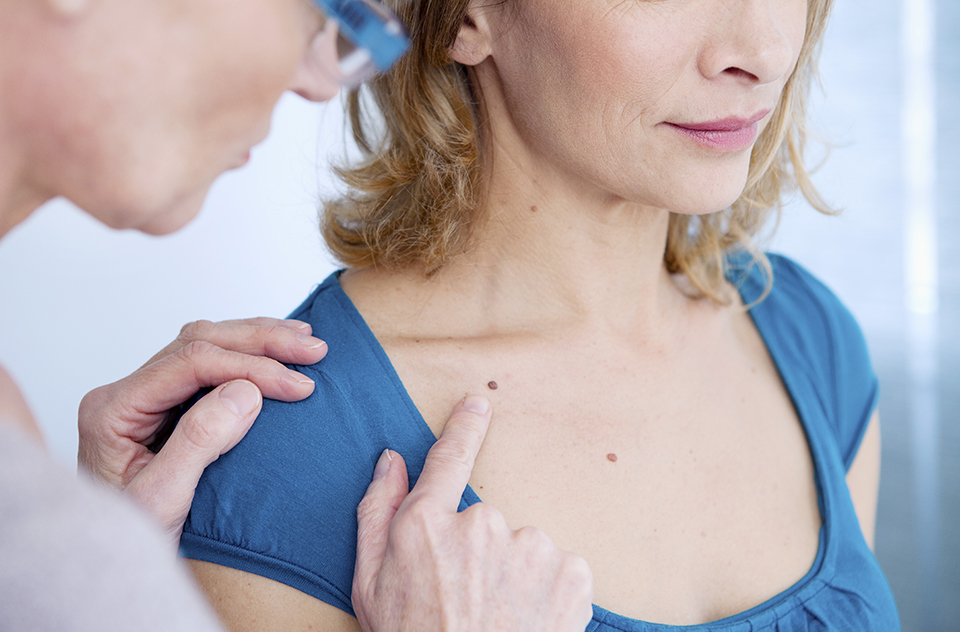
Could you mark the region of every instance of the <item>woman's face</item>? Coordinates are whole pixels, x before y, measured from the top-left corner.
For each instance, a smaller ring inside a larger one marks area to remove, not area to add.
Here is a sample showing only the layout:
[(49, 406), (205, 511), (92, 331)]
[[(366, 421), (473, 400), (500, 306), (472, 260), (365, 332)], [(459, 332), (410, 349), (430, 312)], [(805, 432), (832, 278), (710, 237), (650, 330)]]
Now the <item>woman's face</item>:
[(323, 20), (309, 0), (86, 0), (86, 8), (70, 19), (59, 34), (50, 27), (50, 37), (60, 37), (55, 59), (46, 58), (39, 72), (62, 69), (57, 80), (43, 84), (51, 87), (31, 96), (39, 104), (36, 125), (46, 142), (37, 143), (40, 185), (52, 194), (66, 196), (109, 225), (160, 234), (175, 230), (195, 216), (210, 185), (221, 172), (245, 164), (250, 149), (267, 135), (273, 108), (283, 91), (291, 88), (319, 101), (333, 96), (338, 88), (314, 70), (328, 60), (317, 60), (310, 46)]
[(502, 6), (474, 9), (477, 34), (488, 28), (486, 63), (477, 67), (481, 83), (494, 81), (503, 105), (488, 98), (491, 86), (482, 86), (491, 118), (494, 142), (498, 147), (514, 138), (535, 164), (559, 176), (556, 181), (570, 183), (619, 198), (681, 213), (706, 213), (724, 209), (739, 197), (745, 184), (751, 150), (758, 133), (764, 128), (795, 65), (804, 39), (807, 0), (510, 0)]

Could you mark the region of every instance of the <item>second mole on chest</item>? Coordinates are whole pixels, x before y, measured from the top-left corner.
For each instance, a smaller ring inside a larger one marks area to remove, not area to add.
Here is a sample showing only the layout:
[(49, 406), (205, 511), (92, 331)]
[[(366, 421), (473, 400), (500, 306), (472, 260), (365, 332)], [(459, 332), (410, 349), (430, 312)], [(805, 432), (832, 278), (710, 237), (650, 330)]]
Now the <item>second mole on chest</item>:
[(496, 381), (489, 381), (487, 385), (490, 390), (494, 390), (498, 389), (498, 385)]
[(614, 453), (608, 453), (606, 458), (611, 462), (616, 462), (618, 459), (617, 455)]

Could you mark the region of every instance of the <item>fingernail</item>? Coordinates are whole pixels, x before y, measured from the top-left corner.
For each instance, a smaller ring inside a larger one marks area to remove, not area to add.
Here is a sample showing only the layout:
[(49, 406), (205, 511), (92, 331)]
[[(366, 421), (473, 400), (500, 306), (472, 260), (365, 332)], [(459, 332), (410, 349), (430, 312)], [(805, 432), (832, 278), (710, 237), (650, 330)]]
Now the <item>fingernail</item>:
[(258, 389), (251, 383), (244, 381), (236, 381), (228, 384), (220, 391), (219, 396), (220, 400), (236, 414), (242, 417), (247, 415), (254, 411), (260, 402), (260, 394)]
[(326, 344), (324, 341), (311, 336), (305, 335), (299, 335), (298, 338), (299, 342), (309, 349), (313, 350), (321, 347)]
[(296, 371), (288, 369), (288, 376), (295, 382), (300, 385), (314, 384), (314, 381), (306, 376)]
[(287, 320), (286, 323), (290, 325), (294, 328), (302, 332), (306, 332), (308, 334), (312, 333), (312, 328), (310, 324), (295, 320)]
[(386, 475), (390, 467), (392, 461), (392, 457), (389, 449), (385, 449), (379, 458), (375, 468), (373, 479), (374, 481), (379, 479)]
[(477, 414), (484, 415), (489, 411), (490, 407), (489, 401), (484, 397), (477, 395), (470, 395), (463, 400), (462, 405), (463, 409)]

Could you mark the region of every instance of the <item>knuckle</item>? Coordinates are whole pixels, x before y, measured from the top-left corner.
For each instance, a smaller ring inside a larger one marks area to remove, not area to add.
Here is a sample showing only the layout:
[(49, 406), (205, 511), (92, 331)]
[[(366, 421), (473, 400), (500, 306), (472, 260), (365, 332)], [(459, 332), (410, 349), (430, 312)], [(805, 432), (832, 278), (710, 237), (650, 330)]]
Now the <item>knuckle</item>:
[(500, 512), (495, 508), (484, 503), (476, 503), (467, 509), (466, 511), (472, 519), (474, 525), (488, 532), (494, 532), (503, 530), (506, 526), (505, 520)]
[(211, 430), (209, 420), (203, 415), (195, 415), (185, 422), (181, 421), (184, 438), (190, 445), (200, 448), (208, 448), (215, 434)]
[(270, 337), (295, 335), (293, 334), (295, 333), (288, 329), (271, 322), (264, 322), (258, 326)]
[(573, 588), (577, 594), (586, 595), (592, 595), (593, 578), (591, 569), (585, 559), (577, 555), (566, 553), (561, 564), (560, 574)]
[(460, 526), (459, 530), (463, 537), (474, 543), (481, 549), (504, 552), (513, 549), (516, 543), (513, 533), (500, 512), (484, 503), (476, 503), (457, 515), (457, 521)]
[(181, 420), (178, 429), (182, 434), (184, 441), (193, 448), (203, 452), (211, 452), (218, 451), (223, 441), (223, 432), (221, 432), (221, 420), (215, 415), (211, 414), (198, 404), (195, 408), (200, 408), (187, 418)]
[(215, 325), (211, 321), (205, 320), (197, 320), (185, 324), (181, 329), (177, 338), (184, 342), (199, 340), (206, 338), (209, 332)]
[(178, 353), (184, 358), (194, 363), (200, 361), (206, 356), (213, 352), (216, 347), (211, 343), (201, 340), (195, 340), (185, 345)]
[(90, 391), (83, 396), (79, 405), (79, 410), (81, 415), (86, 411), (94, 410), (100, 408), (105, 400), (108, 399), (108, 386), (101, 386)]
[(399, 513), (397, 523), (417, 527), (429, 524), (435, 515), (435, 511), (428, 502), (424, 502), (422, 499), (416, 498)]
[(436, 532), (442, 519), (438, 511), (431, 503), (419, 500), (415, 500), (400, 509), (395, 516), (390, 526), (391, 536), (401, 543), (418, 541), (424, 537)]
[(358, 522), (363, 523), (367, 518), (375, 513), (378, 505), (377, 499), (365, 495), (358, 505), (357, 510), (357, 514)]
[(277, 321), (275, 319), (267, 317), (254, 317), (248, 318), (237, 321), (241, 324), (259, 327), (271, 327), (275, 325)]
[(293, 338), (296, 334), (291, 330), (278, 326), (273, 325), (269, 326), (265, 324), (261, 326), (256, 330), (260, 339), (260, 343), (270, 349), (279, 349), (285, 347)]
[(486, 426), (486, 422), (483, 416), (476, 413), (464, 410), (460, 410), (449, 419), (446, 425), (454, 424), (466, 430), (469, 435), (478, 437), (484, 434), (484, 429)]
[(442, 437), (430, 448), (429, 457), (432, 460), (459, 467), (465, 467), (472, 470), (474, 460), (474, 456), (471, 450), (461, 442), (448, 438)]
[(92, 390), (83, 397), (78, 407), (78, 431), (81, 438), (89, 436), (98, 432), (101, 423), (105, 416), (105, 412), (113, 398), (113, 385), (105, 385)]
[(522, 528), (516, 532), (517, 538), (521, 545), (527, 548), (534, 554), (541, 557), (548, 557), (556, 554), (558, 550), (550, 537), (544, 532), (537, 528), (528, 526)]

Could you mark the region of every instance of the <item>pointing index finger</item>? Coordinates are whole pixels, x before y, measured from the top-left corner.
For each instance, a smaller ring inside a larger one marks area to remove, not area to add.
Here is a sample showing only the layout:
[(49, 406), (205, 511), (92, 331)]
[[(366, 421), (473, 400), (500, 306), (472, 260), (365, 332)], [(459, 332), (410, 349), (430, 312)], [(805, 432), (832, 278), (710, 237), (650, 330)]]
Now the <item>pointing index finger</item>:
[(480, 395), (470, 395), (460, 402), (454, 409), (439, 438), (429, 451), (421, 475), (408, 498), (429, 498), (453, 512), (457, 510), (462, 494), (469, 481), (476, 459), (488, 429), (492, 413), (489, 401)]

